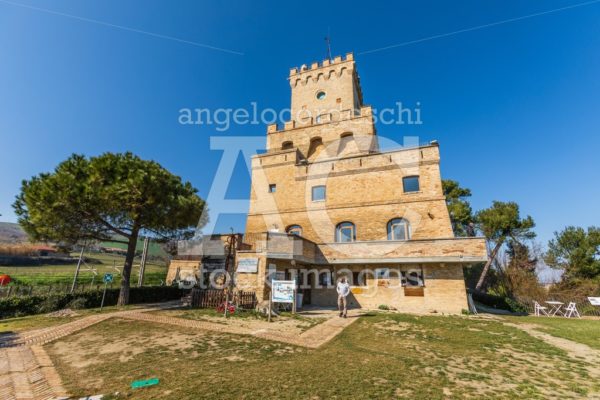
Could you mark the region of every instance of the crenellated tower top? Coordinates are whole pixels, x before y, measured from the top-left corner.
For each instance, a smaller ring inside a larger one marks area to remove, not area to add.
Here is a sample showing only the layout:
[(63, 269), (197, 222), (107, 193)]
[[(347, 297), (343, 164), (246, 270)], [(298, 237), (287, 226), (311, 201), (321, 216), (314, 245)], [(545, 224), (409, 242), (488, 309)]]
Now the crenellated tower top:
[(355, 65), (353, 54), (348, 52), (345, 57), (337, 56), (331, 60), (327, 59), (320, 62), (313, 62), (309, 67), (305, 64), (298, 68), (291, 68), (289, 78), (292, 93), (291, 100), (291, 119), (300, 124), (305, 120), (309, 119), (314, 121), (319, 119), (321, 115), (330, 114), (332, 110), (341, 111), (348, 110), (357, 111), (362, 107), (363, 103), (360, 81)]

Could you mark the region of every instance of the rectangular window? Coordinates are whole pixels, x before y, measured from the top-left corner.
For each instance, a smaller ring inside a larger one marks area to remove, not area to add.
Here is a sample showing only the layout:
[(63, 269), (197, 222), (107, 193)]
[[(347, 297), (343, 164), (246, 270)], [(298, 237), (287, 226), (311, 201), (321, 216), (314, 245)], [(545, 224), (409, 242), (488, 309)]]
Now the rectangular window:
[(319, 285), (326, 287), (330, 286), (331, 282), (331, 276), (329, 272), (324, 272), (319, 275)]
[(419, 177), (417, 176), (410, 176), (408, 177), (404, 177), (403, 180), (403, 189), (405, 193), (414, 192), (418, 192), (420, 189), (419, 181)]
[(359, 286), (363, 287), (367, 286), (367, 281), (368, 279), (372, 279), (372, 274), (369, 274), (367, 269), (367, 272), (357, 271), (352, 272), (352, 280), (353, 278), (352, 285), (355, 286)]
[(312, 187), (312, 201), (325, 201), (326, 197), (326, 188), (323, 184), (322, 186), (316, 186)]
[(379, 268), (377, 269), (376, 270), (376, 279), (389, 279), (390, 277), (390, 272), (389, 268)]
[(402, 286), (411, 288), (412, 287), (423, 287), (424, 285), (423, 273), (422, 268), (409, 268), (401, 270)]
[(276, 191), (276, 184), (269, 184), (269, 193), (275, 193)]

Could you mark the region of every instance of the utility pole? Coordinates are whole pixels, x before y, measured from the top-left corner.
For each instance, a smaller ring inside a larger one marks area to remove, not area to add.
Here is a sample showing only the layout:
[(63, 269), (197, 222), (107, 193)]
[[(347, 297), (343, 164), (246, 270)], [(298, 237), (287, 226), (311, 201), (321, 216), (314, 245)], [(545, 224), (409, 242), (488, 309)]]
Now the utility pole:
[(141, 260), (139, 273), (138, 282), (137, 286), (140, 287), (143, 285), (143, 281), (145, 272), (145, 268), (149, 243), (149, 239), (147, 236), (144, 240), (143, 249)]
[(85, 242), (83, 246), (82, 246), (78, 262), (76, 268), (72, 285), (70, 293), (73, 293), (76, 287), (77, 283), (78, 276), (79, 274), (85, 248), (86, 245)]

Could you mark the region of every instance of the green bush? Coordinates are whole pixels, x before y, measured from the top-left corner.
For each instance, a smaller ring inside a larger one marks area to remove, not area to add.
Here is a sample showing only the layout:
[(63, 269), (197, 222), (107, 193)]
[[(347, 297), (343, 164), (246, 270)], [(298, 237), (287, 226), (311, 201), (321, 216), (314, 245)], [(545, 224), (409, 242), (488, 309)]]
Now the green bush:
[(63, 294), (51, 294), (44, 297), (42, 301), (39, 305), (37, 309), (37, 313), (47, 313), (62, 309), (70, 302), (70, 297)]
[(383, 310), (389, 310), (389, 306), (385, 305), (386, 304), (382, 304), (378, 306), (378, 309)]
[(83, 309), (87, 308), (87, 299), (84, 297), (77, 297), (69, 302), (66, 307), (67, 308), (75, 310)]
[(480, 292), (472, 290), (467, 290), (472, 296), (473, 300), (489, 307), (505, 310), (518, 313), (527, 313), (526, 307), (517, 301), (507, 296), (501, 296), (493, 294)]
[[(91, 290), (72, 294), (68, 293), (19, 297), (15, 297), (4, 299), (0, 299), (0, 319), (51, 312), (62, 309), (74, 303), (81, 308), (93, 308), (100, 307), (103, 293), (103, 290)], [(159, 286), (147, 286), (145, 287), (136, 287), (130, 289), (130, 304), (137, 304), (175, 300), (180, 299), (183, 295), (185, 291), (175, 287)], [(120, 289), (107, 289), (104, 306), (113, 306), (117, 304)]]
[(489, 307), (506, 310), (511, 310), (510, 305), (506, 301), (507, 297), (493, 295), (472, 290), (467, 290), (472, 296), (473, 300)]
[(511, 311), (518, 313), (528, 313), (528, 311), (526, 307), (517, 301), (511, 298), (507, 297), (506, 296), (505, 301), (509, 306)]

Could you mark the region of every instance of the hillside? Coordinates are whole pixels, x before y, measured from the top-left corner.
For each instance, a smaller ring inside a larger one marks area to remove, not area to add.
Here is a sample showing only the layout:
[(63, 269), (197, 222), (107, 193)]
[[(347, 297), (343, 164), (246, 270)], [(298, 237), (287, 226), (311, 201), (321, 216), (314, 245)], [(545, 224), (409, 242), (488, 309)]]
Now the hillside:
[(26, 234), (18, 224), (14, 223), (4, 222), (0, 222), (0, 243), (5, 244), (13, 244), (25, 242), (29, 242)]

